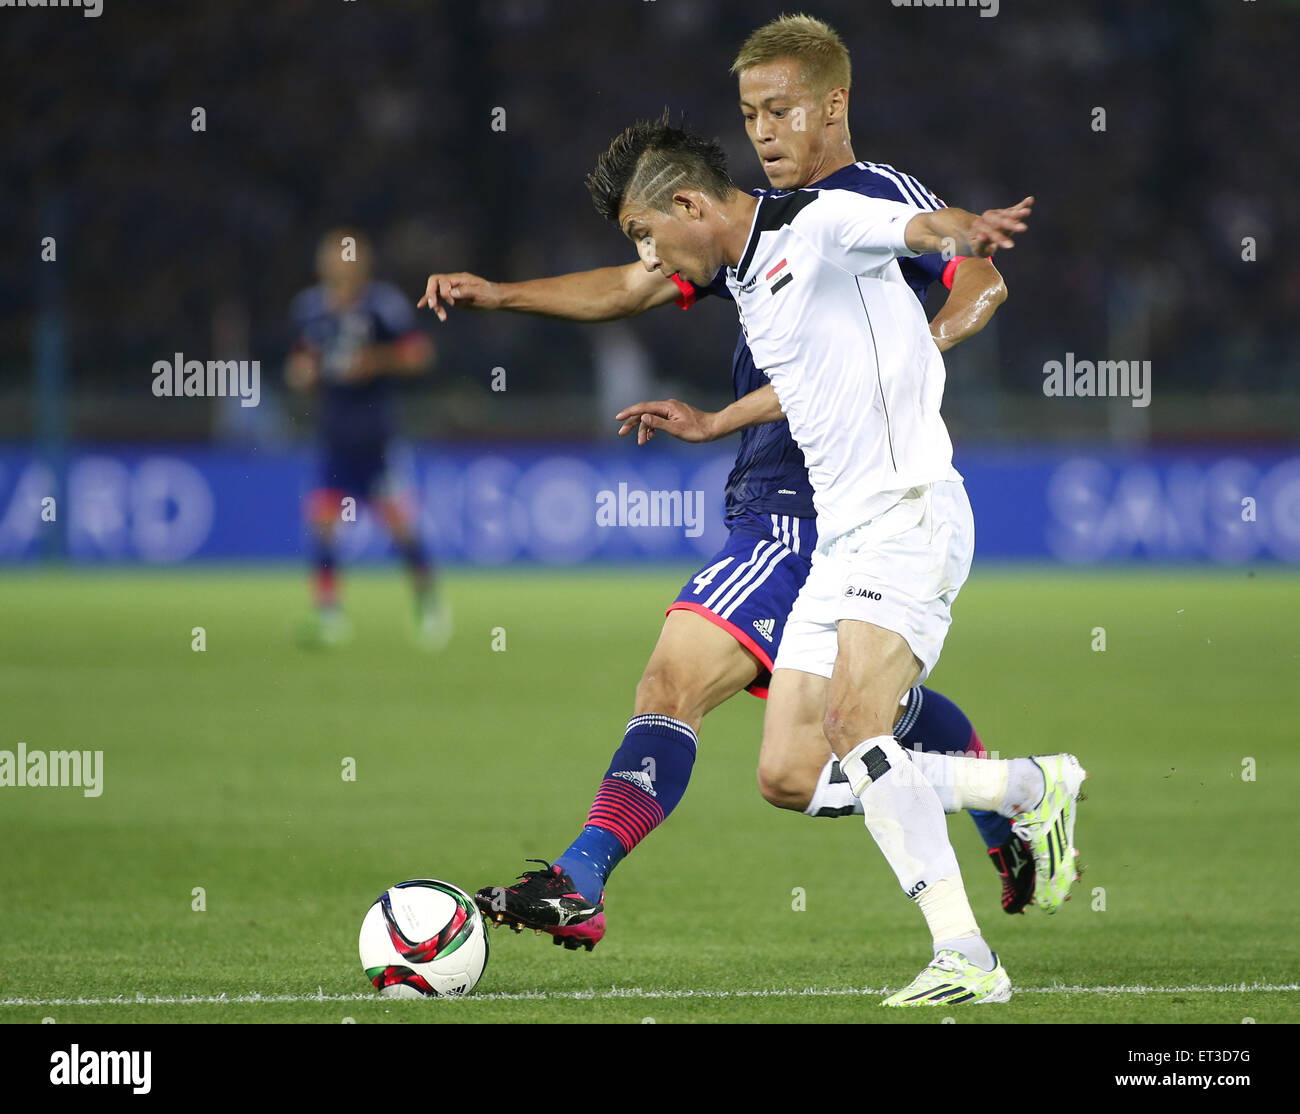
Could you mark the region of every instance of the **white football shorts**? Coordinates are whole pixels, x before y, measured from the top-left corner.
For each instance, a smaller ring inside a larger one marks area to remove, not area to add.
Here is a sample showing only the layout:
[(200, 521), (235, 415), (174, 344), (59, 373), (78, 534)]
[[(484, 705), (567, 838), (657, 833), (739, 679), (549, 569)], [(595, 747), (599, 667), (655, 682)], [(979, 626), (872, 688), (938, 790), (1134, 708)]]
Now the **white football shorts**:
[(830, 678), (837, 654), (837, 623), (842, 620), (862, 620), (892, 631), (904, 638), (923, 667), (917, 684), (924, 682), (937, 663), (951, 622), (951, 607), (969, 573), (973, 555), (974, 521), (964, 484), (958, 479), (909, 489), (890, 508), (868, 522), (826, 543), (814, 552), (810, 572), (792, 608), (773, 669), (790, 668)]

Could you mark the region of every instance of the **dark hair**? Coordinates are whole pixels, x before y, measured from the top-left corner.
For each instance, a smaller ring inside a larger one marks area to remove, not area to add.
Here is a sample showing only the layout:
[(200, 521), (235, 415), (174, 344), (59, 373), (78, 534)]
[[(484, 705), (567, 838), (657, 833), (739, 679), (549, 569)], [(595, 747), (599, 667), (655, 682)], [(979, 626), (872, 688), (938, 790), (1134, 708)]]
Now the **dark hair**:
[(717, 139), (706, 139), (669, 123), (669, 113), (667, 108), (657, 122), (638, 121), (615, 138), (598, 160), (586, 183), (598, 213), (617, 224), (620, 210), (627, 199), (634, 199), (661, 212), (670, 212), (673, 193), (683, 188), (701, 191), (724, 201), (736, 188), (729, 175), (723, 150)]

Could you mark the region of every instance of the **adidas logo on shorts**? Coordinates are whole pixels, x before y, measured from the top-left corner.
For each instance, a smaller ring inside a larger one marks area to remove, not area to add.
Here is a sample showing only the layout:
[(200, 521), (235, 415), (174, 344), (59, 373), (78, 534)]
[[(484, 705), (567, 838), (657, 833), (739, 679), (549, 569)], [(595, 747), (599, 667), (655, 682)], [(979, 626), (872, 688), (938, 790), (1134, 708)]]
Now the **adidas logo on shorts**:
[(757, 632), (769, 643), (773, 641), (773, 637), (775, 625), (775, 619), (765, 619), (755, 620), (752, 625)]

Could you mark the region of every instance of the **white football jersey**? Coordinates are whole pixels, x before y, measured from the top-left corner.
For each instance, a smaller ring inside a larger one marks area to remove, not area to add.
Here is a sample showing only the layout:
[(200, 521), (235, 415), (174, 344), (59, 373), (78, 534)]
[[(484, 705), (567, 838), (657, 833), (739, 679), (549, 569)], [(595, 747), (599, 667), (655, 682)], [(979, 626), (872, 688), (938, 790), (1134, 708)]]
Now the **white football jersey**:
[(896, 258), (920, 254), (907, 248), (904, 238), (907, 222), (923, 210), (904, 204), (841, 190), (803, 190), (760, 199), (747, 245), (739, 264), (726, 275), (755, 364), (770, 378), (809, 469), (822, 545), (877, 516), (912, 487), (956, 478), (951, 443), (940, 413), (945, 380), (944, 366), (921, 305), (901, 274)]

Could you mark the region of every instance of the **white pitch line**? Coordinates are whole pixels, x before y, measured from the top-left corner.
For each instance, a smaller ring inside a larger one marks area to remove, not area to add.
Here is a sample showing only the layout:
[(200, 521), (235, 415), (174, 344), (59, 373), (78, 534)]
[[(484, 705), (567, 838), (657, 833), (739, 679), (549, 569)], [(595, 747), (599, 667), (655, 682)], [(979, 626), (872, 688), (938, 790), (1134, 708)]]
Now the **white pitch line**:
[[(614, 987), (607, 990), (508, 992), (472, 994), (458, 1001), (646, 1000), (855, 997), (884, 995), (897, 988), (781, 988), (714, 990), (652, 990)], [(99, 998), (0, 998), (0, 1007), (33, 1006), (227, 1005), (332, 1002), (393, 1001), (372, 993), (328, 994), (321, 993), (308, 995), (276, 994), (255, 994), (207, 996), (146, 996)], [(1014, 994), (1060, 994), (1137, 995), (1183, 993), (1286, 993), (1300, 991), (1300, 984), (1279, 984), (1245, 983), (1213, 986), (1081, 986), (1013, 987)]]

